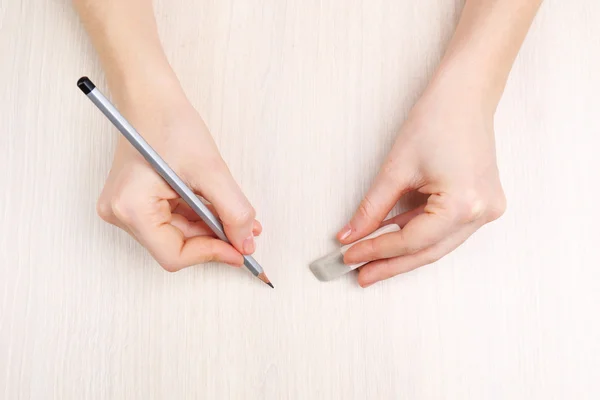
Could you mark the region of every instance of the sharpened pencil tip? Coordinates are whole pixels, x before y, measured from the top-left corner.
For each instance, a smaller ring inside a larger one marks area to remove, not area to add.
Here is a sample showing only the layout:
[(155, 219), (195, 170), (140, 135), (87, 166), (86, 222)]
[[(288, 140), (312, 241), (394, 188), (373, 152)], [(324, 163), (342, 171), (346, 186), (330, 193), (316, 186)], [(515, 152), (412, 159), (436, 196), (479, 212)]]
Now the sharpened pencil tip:
[(263, 272), (256, 276), (259, 278), (259, 279), (268, 285), (272, 288), (274, 288), (273, 284), (270, 281), (264, 272)]

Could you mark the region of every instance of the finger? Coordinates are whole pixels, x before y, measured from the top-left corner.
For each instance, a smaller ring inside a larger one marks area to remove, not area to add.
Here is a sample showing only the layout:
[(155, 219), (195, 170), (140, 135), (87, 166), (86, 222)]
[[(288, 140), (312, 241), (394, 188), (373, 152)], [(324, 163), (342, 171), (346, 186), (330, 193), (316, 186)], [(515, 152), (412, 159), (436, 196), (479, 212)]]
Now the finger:
[[(179, 214), (183, 216), (188, 220), (193, 222), (202, 221), (200, 217), (182, 198), (178, 198), (170, 201), (171, 207), (171, 212)], [(199, 195), (198, 197), (207, 207), (214, 214), (216, 214), (216, 211), (213, 205), (209, 204), (202, 200), (202, 199)]]
[(253, 232), (254, 236), (260, 236), (260, 235), (262, 232), (263, 228), (261, 223), (257, 220), (255, 220), (253, 224)]
[(341, 229), (337, 235), (338, 240), (344, 244), (351, 243), (371, 233), (377, 229), (401, 196), (413, 189), (414, 178), (408, 171), (408, 169), (403, 169), (394, 158), (389, 158), (382, 167), (370, 189), (359, 205), (358, 209), (350, 221), (345, 227)]
[(96, 207), (97, 213), (102, 220), (124, 231), (134, 238), (135, 240), (139, 242), (131, 230), (118, 219), (114, 214), (110, 203), (101, 198), (97, 203)]
[(255, 250), (255, 244), (253, 232), (254, 222), (256, 214), (254, 209), (249, 202), (232, 176), (224, 161), (221, 159), (211, 165), (208, 174), (202, 176), (202, 179), (191, 180), (192, 188), (199, 192), (213, 205), (223, 224), (226, 235), (236, 249), (243, 254), (252, 254)]
[(375, 261), (365, 265), (359, 270), (358, 281), (360, 286), (365, 288), (375, 283), (403, 273), (408, 272), (425, 265), (432, 264), (454, 250), (466, 240), (478, 228), (476, 224), (472, 223), (441, 242), (418, 253), (410, 255), (381, 260)]
[(220, 240), (205, 236), (197, 236), (186, 240), (185, 234), (171, 223), (170, 206), (168, 200), (156, 200), (146, 203), (144, 207), (131, 207), (123, 208), (113, 205), (115, 216), (129, 229), (142, 245), (146, 248), (166, 271), (177, 271), (188, 266), (205, 263), (211, 261), (217, 261), (238, 266), (243, 264), (243, 256), (230, 245)]
[(353, 264), (417, 253), (422, 250), (435, 244), (459, 228), (457, 220), (445, 205), (444, 195), (434, 194), (429, 197), (428, 202), (422, 213), (409, 220), (401, 231), (380, 236), (377, 238), (360, 242), (352, 246), (345, 254), (344, 263)]
[(402, 228), (411, 220), (418, 215), (422, 214), (424, 211), (425, 205), (423, 205), (418, 207), (400, 214), (396, 216), (384, 221), (381, 226), (392, 224), (396, 224)]
[(186, 218), (182, 215), (173, 213), (171, 217), (171, 224), (181, 231), (186, 239), (197, 236), (204, 236), (217, 237), (214, 233), (204, 222), (200, 221), (191, 221)]
[[(206, 233), (199, 233), (193, 236), (201, 235), (205, 234), (211, 236), (215, 236), (212, 232), (202, 221), (198, 214), (182, 199), (181, 198), (170, 201), (171, 207), (171, 212), (175, 215), (180, 215), (190, 222), (198, 223), (198, 228), (193, 228)], [(259, 236), (262, 232), (262, 226), (259, 221), (255, 220), (253, 224), (252, 232), (254, 236)], [(213, 205), (208, 203), (204, 203), (214, 215), (218, 215)], [(183, 228), (178, 226), (179, 230)]]
[(205, 236), (198, 236), (190, 238), (186, 240), (182, 232), (174, 226), (170, 224), (163, 224), (163, 225), (139, 235), (141, 242), (165, 270), (172, 272), (178, 271), (186, 267), (211, 262), (220, 262), (235, 266), (240, 266), (244, 264), (243, 256), (238, 252), (229, 244), (218, 239)]

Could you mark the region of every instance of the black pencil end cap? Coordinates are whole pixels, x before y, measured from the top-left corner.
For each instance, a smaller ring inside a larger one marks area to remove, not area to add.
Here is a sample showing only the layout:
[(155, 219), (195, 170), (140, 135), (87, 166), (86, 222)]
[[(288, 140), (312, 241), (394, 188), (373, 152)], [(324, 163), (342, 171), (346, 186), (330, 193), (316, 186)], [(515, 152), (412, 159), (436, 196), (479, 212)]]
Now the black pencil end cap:
[(89, 94), (95, 87), (95, 86), (89, 78), (85, 76), (83, 76), (77, 81), (77, 85), (85, 95)]

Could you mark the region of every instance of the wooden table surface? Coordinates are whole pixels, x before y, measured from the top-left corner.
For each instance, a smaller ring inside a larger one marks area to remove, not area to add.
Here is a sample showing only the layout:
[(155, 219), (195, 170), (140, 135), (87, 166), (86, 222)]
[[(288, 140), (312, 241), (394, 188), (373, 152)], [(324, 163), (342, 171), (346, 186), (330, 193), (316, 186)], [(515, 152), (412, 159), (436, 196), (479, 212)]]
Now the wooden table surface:
[(435, 264), (363, 290), (352, 275), (330, 283), (316, 281), (307, 263), (336, 247), (333, 236), (352, 213), (370, 183), (401, 124), (436, 67), (462, 8), (460, 0), (356, 0), (156, 1), (156, 12), (165, 49), (192, 102), (204, 117), (232, 171), (256, 209), (265, 228), (256, 255), (277, 287), (273, 291), (244, 271), (219, 265), (198, 266), (175, 274), (165, 273), (133, 239), (97, 218), (94, 206), (110, 166), (117, 133), (74, 85), (79, 76), (87, 74), (103, 89), (107, 88), (96, 56), (68, 0), (0, 0), (0, 399), (600, 399), (600, 230), (599, 185), (600, 2), (546, 0), (517, 61), (496, 118), (499, 166), (510, 207), (502, 219), (482, 229), (458, 250)]

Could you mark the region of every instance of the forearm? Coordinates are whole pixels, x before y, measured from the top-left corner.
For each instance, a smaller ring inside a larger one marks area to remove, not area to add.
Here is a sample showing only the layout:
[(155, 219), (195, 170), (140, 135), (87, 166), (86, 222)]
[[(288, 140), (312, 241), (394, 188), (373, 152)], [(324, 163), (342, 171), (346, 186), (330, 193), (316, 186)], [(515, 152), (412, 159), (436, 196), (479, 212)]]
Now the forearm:
[(160, 94), (167, 97), (169, 93), (181, 93), (181, 88), (164, 54), (159, 38), (151, 0), (72, 0), (98, 54), (111, 91), (117, 104), (124, 102), (134, 102), (143, 106), (142, 102), (149, 102)]
[(430, 86), (458, 94), (456, 101), (465, 101), (479, 104), (486, 113), (494, 113), (502, 94), (512, 66), (525, 37), (542, 0), (467, 0), (455, 33)]

